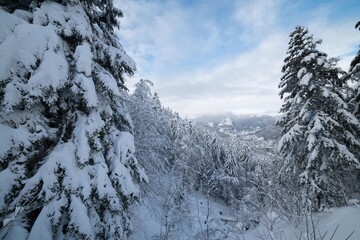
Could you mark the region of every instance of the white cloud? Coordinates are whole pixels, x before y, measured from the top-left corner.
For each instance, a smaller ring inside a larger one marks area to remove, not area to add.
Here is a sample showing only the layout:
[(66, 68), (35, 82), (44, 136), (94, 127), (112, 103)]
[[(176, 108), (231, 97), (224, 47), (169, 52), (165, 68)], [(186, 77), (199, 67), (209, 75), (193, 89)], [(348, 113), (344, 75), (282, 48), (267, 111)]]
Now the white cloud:
[(241, 95), (229, 96), (225, 94), (224, 96), (220, 97), (212, 97), (205, 99), (185, 99), (181, 101), (172, 101), (168, 106), (173, 109), (179, 109), (180, 115), (185, 117), (194, 118), (206, 114), (214, 114), (221, 113), (230, 112), (238, 114), (273, 114), (278, 112), (278, 109), (273, 106), (279, 105), (279, 100), (272, 98), (267, 99), (263, 98), (255, 98), (250, 95)]
[[(237, 8), (224, 8), (215, 1), (206, 2), (202, 1), (192, 3), (191, 7), (182, 5), (180, 1), (171, 0), (163, 1), (131, 0), (117, 0), (118, 5), (124, 12), (125, 17), (122, 22), (119, 34), (124, 47), (137, 63), (138, 73), (130, 82), (130, 84), (143, 77), (153, 81), (163, 103), (184, 116), (195, 116), (201, 114), (233, 111), (239, 113), (277, 113), (281, 104), (277, 87), (281, 74), (281, 68), (288, 45), (288, 35), (293, 29), (293, 24), (308, 26), (311, 33), (324, 40), (320, 49), (335, 57), (339, 56), (343, 59), (339, 64), (346, 69), (359, 42), (359, 33), (353, 26), (356, 20), (349, 18), (333, 19), (330, 13), (335, 9), (329, 5), (318, 6), (299, 14), (299, 1), (294, 5), (292, 1), (278, 0), (231, 1), (226, 1), (227, 5)], [(284, 9), (295, 11), (283, 14)]]
[(277, 95), (278, 90), (277, 87), (280, 76), (282, 61), (286, 51), (283, 47), (287, 42), (286, 34), (279, 33), (268, 37), (261, 42), (257, 47), (246, 53), (237, 56), (221, 63), (216, 67), (212, 69), (199, 69), (193, 72), (183, 74), (178, 76), (174, 76), (171, 81), (166, 83), (161, 81), (162, 85), (156, 87), (160, 95), (171, 108), (178, 110), (181, 114), (192, 116), (208, 113), (210, 111), (220, 112), (231, 111), (241, 114), (252, 113), (269, 113), (274, 114), (278, 112), (281, 104)]
[(237, 9), (234, 15), (235, 19), (241, 24), (256, 30), (256, 29), (260, 28), (267, 27), (267, 28), (276, 24), (278, 19), (278, 13), (280, 6), (282, 2), (281, 0), (248, 0), (242, 1), (237, 2)]
[(314, 36), (323, 40), (322, 44), (318, 48), (323, 51), (329, 55), (329, 57), (340, 57), (339, 66), (348, 71), (349, 65), (355, 54), (354, 49), (358, 49), (357, 48), (360, 42), (360, 32), (354, 28), (356, 20), (348, 19), (348, 20), (336, 23), (329, 23), (329, 20), (321, 19), (323, 20), (316, 21), (309, 24), (309, 31), (314, 34)]
[(119, 35), (129, 53), (134, 59), (139, 67), (139, 72), (146, 75), (154, 76), (160, 72), (170, 72), (177, 68), (183, 66), (185, 62), (193, 59), (195, 48), (197, 54), (204, 54), (209, 51), (218, 39), (218, 32), (217, 25), (212, 23), (211, 20), (201, 17), (197, 9), (186, 9), (175, 1), (152, 1), (140, 0), (136, 1), (132, 0), (119, 0), (115, 3), (125, 12), (125, 17), (122, 21), (122, 28)]

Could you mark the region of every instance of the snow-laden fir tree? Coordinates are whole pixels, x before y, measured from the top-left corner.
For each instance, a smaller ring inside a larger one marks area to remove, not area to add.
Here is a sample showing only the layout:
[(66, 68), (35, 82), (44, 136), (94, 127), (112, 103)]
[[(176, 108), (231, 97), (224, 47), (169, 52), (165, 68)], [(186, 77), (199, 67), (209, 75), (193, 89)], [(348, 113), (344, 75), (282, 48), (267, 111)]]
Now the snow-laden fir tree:
[[(350, 79), (354, 84), (352, 94), (351, 94), (349, 103), (352, 110), (355, 116), (360, 123), (360, 50), (359, 50), (350, 64), (350, 68), (348, 73), (346, 77), (346, 79)], [(352, 182), (355, 183), (359, 183), (357, 184), (352, 184), (353, 188), (352, 186), (353, 191), (358, 192), (360, 189), (360, 170), (358, 169), (351, 175), (355, 175)], [(356, 29), (360, 30), (360, 22), (359, 20), (355, 26)], [(357, 151), (357, 158), (360, 159), (360, 151)], [(357, 137), (360, 141), (360, 135), (358, 131)]]
[[(353, 104), (355, 113), (358, 119), (360, 119), (360, 49), (352, 61), (350, 65), (349, 73), (349, 77), (356, 83), (355, 88), (355, 90), (353, 98), (351, 100), (351, 104)], [(360, 20), (355, 26), (359, 31), (360, 29)]]
[(219, 178), (220, 185), (222, 190), (221, 196), (220, 197), (224, 198), (225, 202), (230, 205), (235, 206), (238, 204), (245, 191), (244, 192), (245, 187), (244, 185), (245, 173), (244, 169), (242, 165), (241, 158), (244, 153), (240, 150), (242, 150), (238, 140), (234, 137), (230, 137), (225, 143), (226, 148), (225, 153), (225, 161), (222, 165), (220, 169), (221, 169), (221, 175)]
[(114, 33), (114, 27), (118, 27), (118, 17), (122, 17), (122, 12), (114, 7), (111, 0), (84, 1), (80, 0), (50, 1), (1, 1), (0, 12), (0, 130), (1, 134), (0, 147), (0, 239), (124, 239), (131, 231), (131, 226), (127, 211), (128, 205), (138, 198), (139, 191), (136, 183), (146, 178), (135, 157), (131, 121), (123, 102), (125, 97), (124, 74), (132, 75), (135, 68), (134, 62), (124, 51)]
[(134, 134), (136, 149), (137, 147), (136, 156), (143, 165), (148, 174), (151, 173), (156, 175), (165, 170), (167, 164), (166, 151), (172, 148), (168, 132), (169, 126), (165, 118), (163, 109), (157, 95), (152, 93), (153, 83), (149, 80), (145, 80), (141, 79), (135, 86), (136, 87), (131, 96), (128, 107), (134, 126)]
[(283, 134), (279, 142), (278, 149), (284, 158), (284, 164), (281, 173), (281, 178), (293, 188), (298, 184), (301, 192), (303, 206), (316, 211), (327, 206), (340, 206), (346, 204), (346, 192), (343, 181), (346, 171), (354, 167), (360, 167), (359, 161), (354, 155), (360, 145), (354, 134), (360, 130), (359, 123), (351, 112), (340, 91), (339, 86), (334, 85), (338, 80), (338, 70), (330, 64), (326, 54), (315, 48), (321, 41), (313, 38), (306, 28), (298, 26), (290, 35), (289, 47), (282, 71), (283, 75), (279, 86), (281, 98), (285, 97), (283, 105), (280, 111), (283, 115), (277, 124), (283, 128)]

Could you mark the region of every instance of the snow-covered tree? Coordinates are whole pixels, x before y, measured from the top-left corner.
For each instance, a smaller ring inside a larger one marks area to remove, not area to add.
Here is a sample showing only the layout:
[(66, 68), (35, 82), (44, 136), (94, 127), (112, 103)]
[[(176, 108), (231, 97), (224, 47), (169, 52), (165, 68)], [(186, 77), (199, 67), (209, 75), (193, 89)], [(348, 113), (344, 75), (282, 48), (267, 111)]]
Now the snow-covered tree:
[(136, 200), (139, 194), (137, 182), (147, 179), (134, 154), (134, 149), (131, 120), (124, 105), (125, 91), (124, 78), (125, 74), (132, 75), (135, 69), (134, 61), (125, 53), (114, 32), (114, 28), (119, 26), (118, 19), (123, 13), (113, 6), (112, 0), (85, 1), (79, 0), (53, 1), (1, 1), (0, 12), (0, 130), (1, 134), (0, 147), (0, 221), (1, 229), (0, 239), (123, 239), (132, 231), (127, 211), (129, 205)]
[(354, 156), (354, 152), (359, 148), (360, 144), (354, 135), (360, 128), (359, 123), (351, 113), (339, 89), (334, 83), (339, 82), (337, 69), (332, 67), (325, 53), (319, 51), (315, 47), (322, 41), (313, 38), (304, 27), (297, 27), (290, 35), (289, 47), (282, 71), (284, 74), (279, 85), (281, 98), (285, 96), (283, 105), (280, 111), (284, 114), (278, 123), (283, 129), (283, 135), (279, 142), (278, 148), (285, 161), (281, 173), (282, 179), (290, 184), (299, 184), (304, 205), (313, 210), (318, 210), (326, 206), (338, 206), (346, 203), (346, 197), (343, 183), (345, 171), (355, 166), (360, 167), (358, 159)]
[[(350, 65), (349, 73), (349, 77), (356, 83), (354, 95), (352, 99), (351, 98), (351, 103), (352, 105), (353, 103), (356, 116), (360, 119), (360, 49), (352, 61)], [(359, 31), (360, 29), (360, 20), (355, 26)]]
[[(259, 216), (259, 211), (254, 211), (254, 199), (265, 209), (269, 204), (264, 199), (267, 193), (264, 186), (271, 188), (275, 185), (266, 184), (269, 179), (267, 174), (271, 175), (266, 166), (274, 165), (272, 161), (264, 160), (267, 164), (257, 163), (255, 154), (250, 147), (244, 144), (236, 137), (222, 137), (216, 132), (200, 122), (191, 122), (182, 118), (177, 114), (168, 109), (162, 107), (159, 98), (153, 91), (153, 83), (148, 80), (140, 80), (131, 96), (130, 100), (127, 104), (134, 126), (134, 135), (137, 157), (147, 173), (151, 180), (148, 184), (142, 184), (142, 206), (138, 207), (147, 210), (141, 211), (135, 206), (134, 219), (144, 219), (144, 215), (161, 225), (158, 234), (158, 239), (188, 239), (194, 236), (193, 230), (199, 231), (193, 225), (194, 212), (191, 206), (196, 202), (196, 214), (202, 230), (198, 233), (203, 237), (208, 238), (216, 233), (226, 235), (226, 233), (219, 230), (224, 223), (222, 223), (210, 203), (215, 199), (226, 202), (229, 207), (235, 212), (239, 210), (241, 203), (248, 205), (246, 213), (242, 212), (240, 218), (250, 226), (252, 221)], [(135, 230), (135, 234), (141, 234), (142, 230), (141, 223)], [(267, 173), (260, 176), (258, 169), (266, 169)], [(245, 194), (251, 197), (244, 200)]]
[(134, 134), (136, 149), (137, 147), (136, 155), (146, 170), (148, 174), (153, 174), (155, 175), (165, 170), (168, 162), (167, 157), (167, 153), (172, 147), (168, 131), (169, 125), (165, 118), (163, 109), (157, 95), (152, 93), (153, 83), (149, 80), (141, 80), (136, 85), (129, 102), (128, 107), (134, 126)]
[[(360, 68), (360, 49), (350, 64), (350, 68), (349, 72), (354, 75), (357, 75), (357, 78), (359, 78)], [(359, 20), (355, 26), (356, 29), (360, 30), (360, 22)]]
[[(186, 136), (186, 132), (180, 132), (182, 124), (186, 122), (176, 114), (169, 110), (162, 107), (158, 95), (153, 92), (153, 83), (149, 80), (141, 79), (135, 86), (135, 88), (127, 104), (134, 126), (134, 137), (136, 149), (136, 156), (145, 170), (151, 181), (147, 184), (142, 184), (141, 187), (143, 195), (143, 205), (151, 214), (152, 218), (160, 223), (161, 227), (159, 230), (159, 239), (184, 239), (185, 233), (189, 226), (189, 214), (188, 199), (185, 195), (184, 187), (188, 187), (184, 180), (184, 172), (178, 165), (182, 160), (182, 154), (186, 152), (178, 146), (183, 136), (182, 133)], [(142, 218), (144, 213), (135, 211), (134, 218)], [(187, 179), (193, 180), (189, 175)]]
[(242, 158), (245, 153), (242, 150), (239, 141), (235, 138), (231, 138), (224, 142), (224, 144), (226, 147), (225, 151), (224, 162), (220, 164), (219, 168), (221, 173), (218, 177), (218, 185), (221, 190), (220, 197), (225, 199), (226, 203), (233, 206), (237, 205), (244, 194), (245, 184), (245, 171), (242, 165)]

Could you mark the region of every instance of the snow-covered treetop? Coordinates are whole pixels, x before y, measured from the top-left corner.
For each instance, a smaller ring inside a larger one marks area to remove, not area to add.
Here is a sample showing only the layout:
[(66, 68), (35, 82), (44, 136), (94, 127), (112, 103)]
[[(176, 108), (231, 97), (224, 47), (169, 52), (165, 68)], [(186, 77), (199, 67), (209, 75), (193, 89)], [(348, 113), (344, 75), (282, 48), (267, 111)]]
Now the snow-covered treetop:
[[(360, 49), (357, 54), (350, 64), (350, 68), (349, 70), (350, 74), (355, 75), (356, 75), (357, 78), (360, 79), (360, 76), (357, 75), (360, 75)], [(360, 22), (359, 20), (355, 26), (355, 28), (359, 30), (360, 32)]]
[(153, 94), (151, 89), (154, 85), (150, 80), (142, 79), (137, 83), (135, 84), (135, 88), (136, 87), (133, 93), (134, 96), (136, 96), (136, 98), (141, 99), (147, 98), (152, 98)]

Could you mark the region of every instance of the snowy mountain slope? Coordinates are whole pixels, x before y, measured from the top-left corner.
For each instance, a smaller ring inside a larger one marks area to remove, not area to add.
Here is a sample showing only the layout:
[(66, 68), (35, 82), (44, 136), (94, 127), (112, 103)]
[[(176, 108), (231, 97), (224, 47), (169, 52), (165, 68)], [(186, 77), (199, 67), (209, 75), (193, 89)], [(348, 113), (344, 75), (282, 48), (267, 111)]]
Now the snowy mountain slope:
[(252, 115), (236, 115), (229, 113), (228, 114), (212, 115), (214, 116), (208, 115), (202, 116), (193, 120), (195, 121), (204, 123), (208, 125), (210, 129), (229, 135), (254, 135), (258, 137), (262, 137), (265, 139), (271, 139), (275, 140), (279, 138), (280, 134), (280, 129), (275, 125), (276, 117), (265, 115), (260, 116)]
[(221, 121), (218, 125), (218, 127), (229, 126), (233, 126), (233, 122), (229, 116), (225, 116), (227, 117)]

